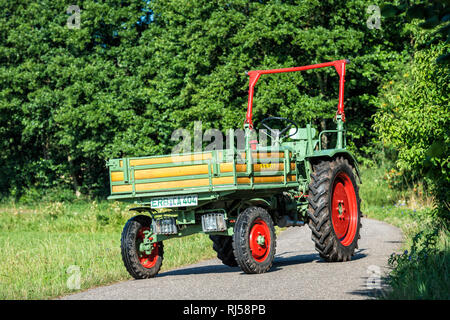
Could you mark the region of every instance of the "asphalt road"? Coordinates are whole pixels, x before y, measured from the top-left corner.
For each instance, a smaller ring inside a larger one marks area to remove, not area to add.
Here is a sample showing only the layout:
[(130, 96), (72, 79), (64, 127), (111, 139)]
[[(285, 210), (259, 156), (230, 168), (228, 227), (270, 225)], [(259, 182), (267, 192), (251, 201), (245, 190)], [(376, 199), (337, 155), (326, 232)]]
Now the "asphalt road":
[(272, 269), (268, 273), (253, 275), (244, 274), (238, 267), (231, 268), (223, 265), (217, 258), (161, 273), (156, 278), (145, 280), (131, 280), (92, 289), (65, 297), (61, 299), (147, 299), (176, 300), (180, 299), (199, 300), (228, 300), (267, 299), (286, 300), (299, 299), (326, 300), (371, 299), (379, 289), (385, 287), (381, 277), (388, 271), (387, 260), (391, 253), (399, 250), (402, 242), (402, 235), (400, 230), (388, 224), (374, 220), (363, 218), (359, 248), (351, 261), (340, 263), (325, 263), (315, 251), (309, 227), (292, 227), (279, 234), (277, 241), (277, 251)]

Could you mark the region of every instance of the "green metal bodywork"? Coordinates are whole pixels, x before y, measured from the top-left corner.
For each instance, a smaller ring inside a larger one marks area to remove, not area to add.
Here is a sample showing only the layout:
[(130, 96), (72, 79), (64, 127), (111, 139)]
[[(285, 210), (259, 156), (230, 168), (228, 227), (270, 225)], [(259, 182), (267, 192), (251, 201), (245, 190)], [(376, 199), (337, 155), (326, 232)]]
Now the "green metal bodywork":
[[(346, 150), (345, 132), (342, 119), (338, 116), (336, 120), (338, 129), (322, 131), (318, 136), (316, 130), (309, 125), (299, 129), (296, 139), (282, 142), (273, 146), (259, 147), (252, 151), (250, 143), (251, 131), (249, 127), (245, 127), (245, 150), (237, 150), (232, 142), (229, 149), (197, 153), (191, 155), (208, 155), (207, 159), (202, 159), (189, 162), (176, 162), (145, 165), (129, 165), (135, 160), (163, 157), (165, 156), (114, 159), (107, 161), (110, 173), (111, 192), (114, 186), (130, 186), (130, 190), (121, 192), (112, 192), (108, 199), (131, 202), (140, 206), (135, 211), (147, 211), (154, 219), (166, 215), (176, 216), (177, 234), (153, 234), (142, 250), (148, 252), (150, 243), (202, 232), (201, 215), (210, 212), (225, 212), (227, 227), (225, 231), (207, 233), (212, 234), (232, 235), (235, 219), (247, 206), (256, 205), (265, 207), (277, 221), (277, 216), (288, 215), (292, 221), (306, 221), (308, 186), (310, 182), (311, 163), (320, 159), (331, 159), (338, 156), (344, 156), (353, 164), (359, 176), (355, 158)], [(207, 165), (208, 174), (154, 178), (137, 181), (134, 177), (137, 170), (183, 167), (187, 165)], [(198, 203), (194, 206), (178, 207), (156, 211), (151, 208), (151, 202), (153, 198), (194, 194), (198, 196)], [(203, 186), (179, 187), (165, 189), (141, 190), (145, 184), (164, 182), (182, 181), (187, 179), (206, 179), (210, 182)], [(270, 158), (270, 163), (283, 164), (283, 170), (258, 172), (254, 170), (254, 165), (267, 165), (267, 159), (252, 158), (255, 152), (267, 153), (271, 152), (282, 153), (284, 157)], [(321, 141), (322, 134), (336, 134), (336, 144), (334, 148), (323, 149)], [(271, 176), (283, 177), (279, 181), (267, 183), (255, 183), (255, 178)], [(232, 165), (232, 171), (221, 173), (221, 166), (224, 162)], [(112, 174), (124, 175), (122, 181), (113, 181)], [(216, 184), (214, 179), (224, 179), (228, 179), (226, 184)], [(245, 165), (245, 171), (236, 170), (239, 165)], [(249, 183), (238, 183), (242, 177)], [(245, 151), (245, 159), (241, 156)], [(295, 175), (294, 180), (288, 178)], [(295, 168), (290, 168), (293, 162)]]

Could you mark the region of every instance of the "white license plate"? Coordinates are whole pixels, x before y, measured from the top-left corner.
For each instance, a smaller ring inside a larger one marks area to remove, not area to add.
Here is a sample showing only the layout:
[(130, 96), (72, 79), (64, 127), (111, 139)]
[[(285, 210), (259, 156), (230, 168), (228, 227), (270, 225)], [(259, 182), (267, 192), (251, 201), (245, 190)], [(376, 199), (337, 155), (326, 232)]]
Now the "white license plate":
[(168, 208), (175, 207), (194, 206), (198, 205), (198, 195), (181, 195), (179, 196), (161, 197), (157, 198), (153, 198), (151, 201), (151, 208)]

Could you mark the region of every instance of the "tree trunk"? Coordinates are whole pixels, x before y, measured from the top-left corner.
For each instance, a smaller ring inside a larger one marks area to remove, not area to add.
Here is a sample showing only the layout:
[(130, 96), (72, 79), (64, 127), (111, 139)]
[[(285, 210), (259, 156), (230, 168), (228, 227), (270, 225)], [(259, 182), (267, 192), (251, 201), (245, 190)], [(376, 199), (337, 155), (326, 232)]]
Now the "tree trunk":
[(77, 177), (75, 168), (73, 162), (73, 161), (70, 155), (68, 155), (67, 159), (69, 163), (70, 171), (71, 178), (76, 197), (78, 198), (81, 196), (80, 187)]

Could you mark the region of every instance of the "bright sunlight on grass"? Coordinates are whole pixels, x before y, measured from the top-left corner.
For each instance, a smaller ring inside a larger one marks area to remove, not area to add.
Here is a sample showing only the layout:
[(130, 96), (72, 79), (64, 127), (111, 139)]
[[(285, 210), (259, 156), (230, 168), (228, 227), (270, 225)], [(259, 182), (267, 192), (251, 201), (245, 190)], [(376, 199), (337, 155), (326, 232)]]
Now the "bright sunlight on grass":
[[(126, 271), (123, 265), (120, 252), (120, 236), (124, 223), (132, 216), (124, 204), (104, 202), (82, 202), (70, 204), (64, 203), (54, 203), (32, 206), (3, 205), (0, 209), (0, 258), (2, 262), (0, 266), (0, 299), (48, 299), (82, 290), (131, 278)], [(212, 243), (206, 235), (198, 234), (189, 237), (165, 241), (165, 254), (162, 271), (214, 257), (215, 253), (212, 248)], [(70, 285), (71, 277), (79, 276), (80, 289)]]

